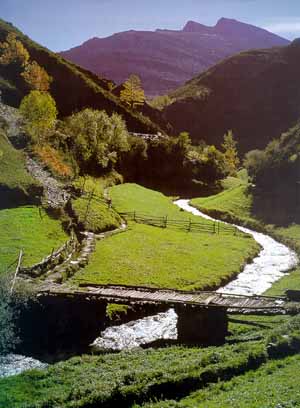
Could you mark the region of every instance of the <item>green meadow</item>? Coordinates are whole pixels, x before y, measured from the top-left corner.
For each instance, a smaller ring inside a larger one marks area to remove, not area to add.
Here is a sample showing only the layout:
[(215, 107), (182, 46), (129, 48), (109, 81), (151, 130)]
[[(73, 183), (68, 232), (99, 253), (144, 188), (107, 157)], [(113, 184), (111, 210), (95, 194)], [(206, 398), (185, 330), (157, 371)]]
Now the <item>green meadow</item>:
[[(245, 263), (259, 252), (259, 246), (251, 237), (245, 234), (234, 235), (234, 233), (218, 234), (203, 232), (198, 233), (157, 227), (130, 222), (126, 231), (97, 242), (96, 251), (91, 257), (89, 265), (84, 269), (77, 273), (73, 279), (76, 283), (83, 283), (140, 285), (156, 287), (164, 287), (189, 290), (198, 289), (216, 288), (239, 273)], [(114, 209), (120, 212), (133, 211), (156, 216), (163, 216), (167, 215), (175, 219), (187, 219), (191, 218), (201, 223), (201, 218), (182, 211), (172, 203), (171, 199), (158, 192), (133, 184), (125, 184), (110, 188), (110, 194)]]
[(18, 258), (19, 252), (22, 249), (24, 253), (22, 264), (24, 266), (29, 266), (38, 262), (51, 253), (52, 249), (56, 249), (62, 245), (68, 238), (67, 234), (64, 232), (60, 221), (49, 217), (45, 211), (34, 206), (20, 207), (0, 210), (0, 272), (5, 272), (7, 267)]

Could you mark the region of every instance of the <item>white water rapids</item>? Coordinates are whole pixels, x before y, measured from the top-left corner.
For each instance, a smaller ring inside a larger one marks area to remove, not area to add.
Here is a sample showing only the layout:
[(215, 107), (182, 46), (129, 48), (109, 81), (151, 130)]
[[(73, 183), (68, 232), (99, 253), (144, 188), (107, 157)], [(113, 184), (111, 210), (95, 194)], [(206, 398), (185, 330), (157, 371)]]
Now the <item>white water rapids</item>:
[[(294, 252), (284, 245), (277, 242), (267, 235), (253, 231), (243, 227), (235, 226), (241, 231), (252, 236), (260, 245), (262, 249), (258, 256), (250, 263), (246, 265), (244, 269), (238, 276), (238, 277), (227, 285), (219, 289), (218, 292), (249, 295), (259, 295), (263, 293), (272, 286), (273, 283), (281, 278), (290, 270), (298, 264), (298, 257)], [(129, 349), (160, 339), (177, 339), (177, 316), (174, 310), (170, 309), (168, 312), (149, 317), (118, 326), (107, 328), (93, 344), (94, 347), (102, 349), (111, 349), (116, 350)], [(216, 221), (211, 217), (201, 212), (189, 204), (189, 200), (178, 200), (174, 203), (182, 209), (200, 217), (214, 221)]]

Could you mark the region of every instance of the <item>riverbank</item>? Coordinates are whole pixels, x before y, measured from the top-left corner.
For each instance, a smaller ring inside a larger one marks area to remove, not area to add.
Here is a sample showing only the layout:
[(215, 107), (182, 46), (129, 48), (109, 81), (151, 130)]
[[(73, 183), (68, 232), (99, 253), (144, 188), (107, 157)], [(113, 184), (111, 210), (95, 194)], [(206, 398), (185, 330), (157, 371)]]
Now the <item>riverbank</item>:
[[(245, 182), (240, 185), (231, 187), (219, 194), (204, 198), (192, 199), (191, 204), (207, 215), (221, 219), (227, 222), (235, 223), (250, 228), (254, 228), (259, 231), (269, 235), (276, 240), (292, 248), (300, 257), (300, 225), (296, 223), (282, 226), (276, 225), (268, 225), (264, 223), (262, 219), (258, 219), (254, 211), (253, 204), (252, 187)], [(271, 288), (266, 291), (265, 295), (281, 295), (287, 290), (292, 288), (300, 289), (300, 264), (289, 274), (284, 276), (274, 284)]]

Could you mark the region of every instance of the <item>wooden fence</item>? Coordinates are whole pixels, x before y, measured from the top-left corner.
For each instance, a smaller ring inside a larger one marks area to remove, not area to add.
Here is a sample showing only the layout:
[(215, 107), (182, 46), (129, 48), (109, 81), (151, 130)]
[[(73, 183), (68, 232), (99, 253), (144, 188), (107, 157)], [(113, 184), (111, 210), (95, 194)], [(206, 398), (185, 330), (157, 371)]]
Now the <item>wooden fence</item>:
[(20, 273), (34, 277), (38, 277), (44, 274), (46, 271), (55, 267), (61, 263), (73, 253), (78, 249), (79, 245), (75, 235), (74, 236), (73, 232), (71, 238), (66, 242), (58, 249), (55, 252), (53, 248), (52, 253), (45, 258), (40, 262), (30, 267), (20, 267)]
[(206, 221), (196, 222), (191, 219), (183, 220), (177, 219), (177, 220), (169, 218), (168, 216), (151, 216), (148, 214), (141, 213), (135, 211), (131, 212), (120, 212), (119, 214), (124, 218), (138, 223), (145, 224), (157, 227), (164, 228), (174, 228), (182, 230), (188, 232), (202, 232), (214, 234), (230, 234), (237, 235), (239, 231), (236, 227), (221, 222), (215, 221)]

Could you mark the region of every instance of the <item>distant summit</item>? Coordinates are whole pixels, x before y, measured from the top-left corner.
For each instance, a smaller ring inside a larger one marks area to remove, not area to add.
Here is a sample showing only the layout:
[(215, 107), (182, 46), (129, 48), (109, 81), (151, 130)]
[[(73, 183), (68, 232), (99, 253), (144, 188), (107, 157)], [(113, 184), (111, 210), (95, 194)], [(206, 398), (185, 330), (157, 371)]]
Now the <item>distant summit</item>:
[(194, 21), (188, 21), (181, 31), (159, 29), (155, 31), (137, 31), (131, 30), (115, 34), (106, 38), (94, 38), (77, 47), (61, 53), (63, 57), (99, 75), (111, 78), (118, 84), (123, 83), (133, 72), (141, 77), (146, 94), (150, 96), (165, 94), (177, 88), (188, 80), (224, 59), (239, 52), (255, 48), (267, 48), (288, 45), (289, 41), (260, 28), (231, 19), (221, 18), (213, 28)]
[(213, 29), (211, 28), (213, 27), (206, 26), (194, 21), (188, 21), (184, 27), (182, 31), (185, 32), (199, 32), (197, 33), (207, 32)]
[(300, 48), (300, 38), (296, 38), (291, 44), (291, 46), (295, 46)]

